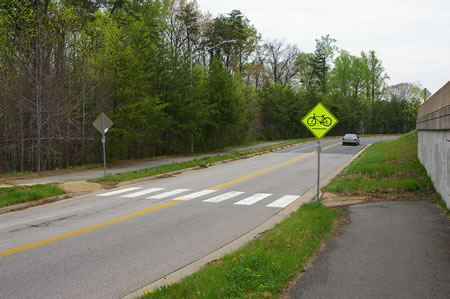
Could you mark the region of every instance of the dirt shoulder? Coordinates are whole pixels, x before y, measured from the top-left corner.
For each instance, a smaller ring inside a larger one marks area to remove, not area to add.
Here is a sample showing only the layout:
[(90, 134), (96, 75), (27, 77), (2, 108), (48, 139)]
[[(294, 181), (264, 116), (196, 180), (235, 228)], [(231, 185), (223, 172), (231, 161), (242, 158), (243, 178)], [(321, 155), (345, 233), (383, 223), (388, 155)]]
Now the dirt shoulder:
[(335, 193), (327, 192), (322, 195), (321, 199), (321, 203), (325, 206), (330, 207), (343, 206), (356, 204), (370, 201), (369, 197), (367, 196), (362, 196), (350, 195)]
[(381, 201), (402, 201), (425, 200), (429, 200), (433, 197), (432, 193), (425, 193), (403, 192), (402, 193), (392, 192), (366, 193), (352, 194), (340, 193), (327, 192), (322, 193), (321, 202), (324, 206), (331, 207), (344, 206), (370, 202)]
[(101, 184), (83, 181), (75, 181), (73, 182), (68, 182), (60, 184), (60, 187), (68, 193), (73, 193), (90, 192), (98, 190), (104, 188)]

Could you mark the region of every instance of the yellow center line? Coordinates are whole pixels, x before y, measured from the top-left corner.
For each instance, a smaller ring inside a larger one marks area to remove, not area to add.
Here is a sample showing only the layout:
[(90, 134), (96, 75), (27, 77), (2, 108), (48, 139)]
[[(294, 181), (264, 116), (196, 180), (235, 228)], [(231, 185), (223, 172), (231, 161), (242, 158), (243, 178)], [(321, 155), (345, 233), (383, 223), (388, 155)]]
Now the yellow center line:
[[(237, 183), (251, 178), (265, 173), (278, 168), (291, 164), (300, 160), (316, 153), (317, 153), (317, 151), (313, 151), (313, 152), (308, 153), (298, 157), (294, 159), (272, 167), (254, 173), (235, 180), (230, 181), (226, 183), (210, 188), (208, 189), (213, 190), (218, 190), (229, 186)], [(341, 143), (337, 143), (326, 147), (322, 149), (322, 151), (328, 149), (337, 145)]]
[(152, 212), (175, 204), (182, 202), (181, 200), (172, 200), (172, 201), (159, 205), (137, 212), (127, 215), (111, 220), (98, 224), (88, 227), (80, 229), (67, 233), (46, 239), (25, 245), (14, 248), (4, 251), (0, 252), (0, 257), (3, 257), (17, 253), (34, 248), (68, 238), (105, 227), (130, 219)]

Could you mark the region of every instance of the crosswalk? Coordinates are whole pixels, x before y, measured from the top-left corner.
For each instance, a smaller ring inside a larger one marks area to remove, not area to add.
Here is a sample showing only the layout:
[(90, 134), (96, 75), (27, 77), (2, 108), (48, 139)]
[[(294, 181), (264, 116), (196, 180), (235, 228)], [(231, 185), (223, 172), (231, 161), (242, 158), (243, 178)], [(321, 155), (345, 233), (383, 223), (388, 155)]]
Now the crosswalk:
[[(277, 199), (275, 195), (268, 193), (264, 193), (246, 194), (246, 192), (238, 191), (230, 191), (225, 193), (217, 194), (221, 191), (208, 189), (202, 190), (178, 189), (168, 190), (165, 188), (160, 188), (156, 187), (152, 188), (136, 187), (130, 187), (122, 189), (98, 194), (95, 196), (103, 197), (114, 196), (118, 196), (122, 198), (132, 198), (143, 197), (147, 199), (160, 199), (181, 200), (185, 201), (194, 199), (201, 198), (201, 202), (208, 203), (220, 203), (229, 200), (238, 200), (232, 203), (235, 205), (250, 206), (259, 202), (266, 201), (266, 207), (273, 208), (284, 208), (297, 199), (300, 195), (284, 195)], [(267, 201), (271, 201), (268, 204)]]

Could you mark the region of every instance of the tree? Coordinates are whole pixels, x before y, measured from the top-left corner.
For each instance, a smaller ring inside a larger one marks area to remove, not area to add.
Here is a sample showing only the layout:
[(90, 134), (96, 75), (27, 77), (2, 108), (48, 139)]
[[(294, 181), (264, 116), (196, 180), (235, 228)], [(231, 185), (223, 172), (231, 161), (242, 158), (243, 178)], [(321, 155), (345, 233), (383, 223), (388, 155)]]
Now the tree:
[(255, 28), (250, 23), (248, 19), (238, 10), (232, 10), (227, 16), (221, 15), (211, 21), (210, 23), (206, 24), (205, 34), (204, 48), (211, 48), (226, 41), (234, 40), (236, 43), (227, 43), (220, 47), (216, 47), (212, 50), (210, 50), (210, 56), (211, 58), (216, 55), (220, 56), (226, 68), (235, 72), (243, 73), (245, 65), (250, 56), (255, 50), (260, 38)]
[(284, 85), (289, 84), (296, 75), (298, 70), (295, 64), (297, 58), (300, 52), (296, 46), (288, 44), (286, 46), (283, 41), (275, 40), (271, 41), (267, 41), (264, 45), (264, 48), (266, 52), (266, 58), (265, 60), (267, 63), (272, 75), (272, 83), (280, 83)]
[(368, 103), (369, 111), (369, 124), (373, 130), (372, 126), (374, 115), (374, 105), (375, 101), (381, 100), (381, 96), (384, 90), (388, 76), (384, 71), (381, 60), (376, 56), (375, 51), (371, 51), (367, 54), (363, 51), (361, 54), (362, 67), (363, 71), (363, 79), (365, 90), (366, 95), (366, 99)]
[(337, 52), (336, 41), (327, 35), (317, 39), (315, 53), (302, 53), (297, 47), (278, 40), (262, 42), (260, 35), (243, 13), (237, 10), (215, 17), (202, 14), (196, 2), (187, 0), (47, 0), (33, 1), (12, 0), (1, 2), (0, 11), (0, 172), (50, 169), (98, 162), (102, 159), (100, 137), (90, 123), (103, 111), (115, 122), (107, 137), (109, 159), (130, 159), (172, 154), (182, 154), (193, 150), (208, 151), (254, 139), (291, 138), (309, 136), (307, 129), (300, 125), (300, 120), (318, 100), (323, 101), (341, 121), (333, 130), (336, 134), (359, 130), (362, 124), (370, 124), (370, 132), (400, 132), (413, 127), (419, 103), (404, 85), (390, 89), (389, 96), (383, 92), (387, 76), (375, 52), (362, 53), (359, 58), (344, 51)]
[(224, 144), (234, 144), (246, 136), (239, 135), (239, 128), (245, 120), (245, 103), (242, 98), (243, 85), (238, 75), (233, 77), (218, 58), (215, 58), (212, 63), (208, 75), (208, 81), (209, 115), (205, 135), (207, 143), (212, 147), (224, 146)]
[(335, 39), (331, 38), (329, 34), (325, 35), (327, 36), (321, 36), (320, 39), (316, 39), (316, 51), (320, 52), (325, 58), (326, 64), (329, 68), (331, 64), (337, 51), (338, 51), (338, 47), (335, 45), (336, 41)]
[(296, 58), (295, 63), (295, 67), (297, 71), (297, 75), (298, 79), (303, 89), (309, 81), (310, 75), (312, 72), (312, 65), (311, 60), (312, 62), (313, 54), (311, 53), (300, 53)]

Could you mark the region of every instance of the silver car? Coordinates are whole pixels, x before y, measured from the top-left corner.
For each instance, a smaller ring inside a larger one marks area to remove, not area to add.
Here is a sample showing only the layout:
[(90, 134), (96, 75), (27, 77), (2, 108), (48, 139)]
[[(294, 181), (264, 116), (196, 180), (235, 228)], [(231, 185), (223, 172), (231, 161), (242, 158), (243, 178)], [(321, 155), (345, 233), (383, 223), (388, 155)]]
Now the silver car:
[(342, 139), (342, 144), (344, 145), (348, 144), (351, 145), (351, 144), (355, 145), (359, 145), (360, 143), (360, 139), (358, 135), (354, 134), (345, 134), (343, 138)]

